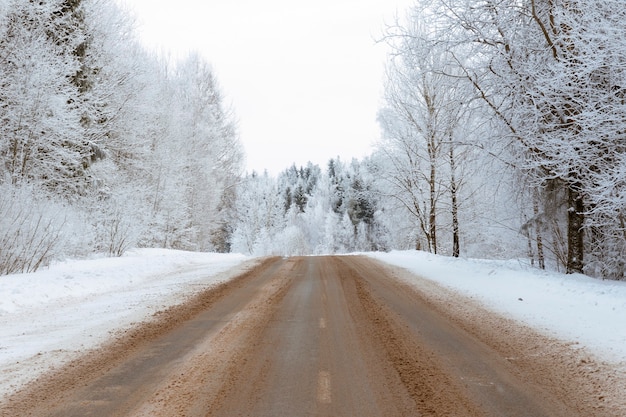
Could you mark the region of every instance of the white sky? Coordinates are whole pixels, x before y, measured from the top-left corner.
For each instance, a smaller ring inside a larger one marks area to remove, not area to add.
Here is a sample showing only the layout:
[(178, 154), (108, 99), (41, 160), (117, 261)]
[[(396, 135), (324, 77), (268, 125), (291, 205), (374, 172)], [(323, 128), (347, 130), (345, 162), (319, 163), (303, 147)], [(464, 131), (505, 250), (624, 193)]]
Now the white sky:
[(397, 12), (402, 14), (414, 0), (320, 0), (303, 2), (296, 0), (180, 0), (176, 1), (134, 0), (119, 0), (135, 13), (141, 38), (147, 46), (181, 56), (195, 49), (212, 64), (226, 99), (232, 106), (239, 120), (240, 132), (247, 156), (247, 169), (262, 172), (265, 168), (274, 175), (294, 163), (301, 165), (311, 161), (324, 167), (330, 158), (337, 156), (347, 160), (368, 155), (379, 134), (376, 116), (381, 96), (386, 46), (375, 42), (381, 36), (385, 23), (392, 23)]

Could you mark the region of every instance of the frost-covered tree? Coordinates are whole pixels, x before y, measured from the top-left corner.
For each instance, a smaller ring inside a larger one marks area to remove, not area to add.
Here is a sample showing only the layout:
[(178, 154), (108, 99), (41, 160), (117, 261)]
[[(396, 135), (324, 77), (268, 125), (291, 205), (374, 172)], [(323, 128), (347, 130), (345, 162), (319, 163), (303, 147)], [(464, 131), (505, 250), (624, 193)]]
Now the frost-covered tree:
[[(546, 256), (563, 263), (567, 272), (586, 272), (602, 276), (623, 277), (623, 224), (619, 222), (623, 208), (618, 202), (622, 187), (615, 176), (623, 159), (624, 105), (624, 38), (618, 34), (624, 31), (624, 9), (620, 1), (575, 1), (559, 2), (540, 0), (517, 1), (441, 0), (421, 0), (412, 10), (410, 20), (429, 28), (424, 34), (411, 32), (411, 26), (399, 29), (399, 36), (407, 42), (420, 41), (427, 49), (446, 52), (446, 65), (437, 72), (467, 86), (465, 101), (482, 107), (483, 118), (490, 129), (488, 142), (473, 143), (505, 163), (518, 179), (523, 233), (530, 239), (530, 251), (543, 265)], [(405, 48), (400, 54), (411, 51)]]
[(296, 255), (313, 254), (345, 253), (357, 250), (368, 251), (388, 248), (383, 233), (385, 229), (379, 219), (377, 194), (373, 188), (373, 180), (366, 165), (354, 160), (347, 166), (337, 158), (330, 161), (328, 171), (323, 173), (319, 166), (310, 163), (299, 168), (294, 165), (284, 171), (276, 177), (249, 175), (239, 189), (232, 245), (234, 251), (259, 255), (274, 254)]
[[(521, 173), (531, 187), (540, 190), (539, 199), (549, 201), (542, 191), (563, 187), (562, 200), (556, 202), (563, 210), (545, 210), (545, 204), (539, 204), (538, 216), (545, 218), (552, 212), (564, 218), (553, 218), (543, 224), (557, 223), (553, 232), (565, 236), (566, 255), (565, 265), (567, 272), (598, 271), (602, 274), (613, 275), (603, 267), (605, 249), (614, 245), (612, 235), (621, 228), (615, 211), (612, 216), (614, 222), (595, 211), (596, 203), (608, 183), (598, 180), (602, 172), (612, 171), (622, 153), (623, 133), (624, 37), (619, 35), (624, 29), (624, 10), (620, 1), (555, 1), (531, 0), (525, 1), (432, 0), (421, 2), (412, 15), (428, 26), (432, 46), (444, 49), (461, 71), (462, 76), (473, 89), (474, 94), (489, 112), (494, 131), (493, 139), (505, 145), (514, 157), (510, 161)], [(590, 263), (585, 263), (585, 253), (591, 256)]]
[(236, 125), (232, 114), (225, 105), (212, 70), (208, 64), (197, 55), (191, 55), (188, 59), (180, 64), (175, 79), (176, 102), (174, 123), (176, 127), (178, 137), (174, 138), (179, 144), (180, 157), (183, 161), (182, 172), (185, 190), (185, 198), (188, 209), (189, 223), (194, 249), (209, 250), (214, 248), (213, 239), (220, 224), (221, 205), (228, 203), (223, 194), (240, 180), (243, 153), (236, 130)]
[[(119, 255), (127, 249), (139, 245), (227, 251), (230, 235), (229, 217), (241, 171), (243, 154), (236, 130), (234, 116), (224, 103), (211, 68), (196, 55), (181, 63), (164, 62), (143, 51), (134, 38), (132, 20), (112, 0), (71, 0), (27, 1), (7, 0), (0, 3), (0, 172), (0, 186), (4, 187), (0, 203), (6, 215), (21, 224), (19, 229), (0, 221), (0, 235), (29, 237), (24, 239), (8, 238), (0, 255), (17, 254), (22, 265), (14, 268), (28, 270), (63, 254), (83, 255), (93, 251)], [(49, 250), (40, 258), (40, 248), (52, 241), (62, 242), (68, 251)], [(74, 230), (75, 218), (84, 226), (79, 234)], [(30, 216), (14, 217), (17, 212), (34, 213)], [(46, 203), (53, 212), (41, 212)]]
[(274, 249), (271, 243), (275, 235), (284, 229), (285, 219), (284, 205), (275, 179), (270, 177), (267, 173), (260, 175), (254, 173), (245, 178), (238, 188), (238, 193), (235, 208), (233, 231), (231, 239), (231, 250), (238, 253), (264, 255), (272, 253)]
[(449, 64), (451, 57), (444, 51), (430, 46), (427, 32), (420, 21), (409, 21), (398, 36), (390, 36), (390, 42), (395, 52), (390, 55), (383, 107), (379, 113), (379, 120), (382, 130), (382, 139), (378, 147), (379, 161), (384, 165), (378, 170), (387, 183), (386, 193), (397, 201), (413, 219), (418, 228), (414, 233), (416, 248), (423, 248), (434, 253), (444, 246), (440, 229), (451, 230), (451, 250), (454, 257), (460, 254), (459, 225), (459, 191), (463, 182), (458, 171), (463, 165), (462, 157), (467, 154), (467, 137), (472, 136), (471, 112), (467, 104), (471, 99), (466, 96), (467, 90), (452, 76), (457, 68)]
[(72, 103), (78, 93), (77, 88), (69, 80), (75, 73), (79, 64), (63, 42), (55, 42), (61, 28), (51, 20), (51, 16), (59, 2), (34, 2), (12, 1), (8, 5), (0, 23), (0, 157), (1, 181), (9, 181), (13, 184), (35, 183), (53, 193), (61, 193), (68, 196), (84, 189), (86, 176), (84, 162), (89, 156), (89, 150), (83, 146), (80, 128), (80, 110)]

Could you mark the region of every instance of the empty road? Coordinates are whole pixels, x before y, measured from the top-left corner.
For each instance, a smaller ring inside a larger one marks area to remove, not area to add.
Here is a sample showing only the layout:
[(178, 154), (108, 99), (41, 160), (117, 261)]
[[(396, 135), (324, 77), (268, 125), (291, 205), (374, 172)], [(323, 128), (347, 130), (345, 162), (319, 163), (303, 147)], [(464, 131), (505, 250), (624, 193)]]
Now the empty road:
[(451, 298), (450, 294), (423, 280), (423, 289), (412, 287), (397, 278), (401, 272), (362, 256), (330, 257), (272, 258), (233, 280), (201, 294), (181, 305), (159, 313), (150, 321), (119, 335), (109, 344), (38, 380), (0, 405), (1, 416), (151, 416), (291, 416), (492, 416), (496, 417), (617, 416), (621, 412), (610, 404), (610, 395), (588, 369), (592, 364), (581, 364), (579, 358), (569, 358), (567, 347), (472, 305), (472, 301)]

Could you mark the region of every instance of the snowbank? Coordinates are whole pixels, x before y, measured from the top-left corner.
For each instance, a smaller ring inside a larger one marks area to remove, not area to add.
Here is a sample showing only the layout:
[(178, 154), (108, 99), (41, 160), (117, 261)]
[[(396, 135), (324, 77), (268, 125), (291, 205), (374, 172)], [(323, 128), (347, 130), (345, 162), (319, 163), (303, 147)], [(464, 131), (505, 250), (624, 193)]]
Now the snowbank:
[(509, 317), (525, 323), (551, 336), (568, 341), (577, 342), (608, 362), (626, 364), (626, 282), (602, 281), (582, 275), (568, 275), (538, 270), (518, 261), (499, 261), (449, 258), (422, 252), (405, 251), (399, 252), (366, 254), (384, 262), (404, 268), (422, 277), (436, 282), (477, 300), (487, 307)]
[(135, 250), (122, 257), (62, 262), (36, 273), (11, 275), (0, 277), (0, 397), (11, 391), (38, 374), (71, 359), (76, 352), (95, 347), (109, 338), (114, 331), (144, 320), (157, 311), (182, 301), (185, 296), (199, 289), (216, 284), (226, 279), (221, 273), (249, 259), (241, 255), (196, 253), (156, 249)]

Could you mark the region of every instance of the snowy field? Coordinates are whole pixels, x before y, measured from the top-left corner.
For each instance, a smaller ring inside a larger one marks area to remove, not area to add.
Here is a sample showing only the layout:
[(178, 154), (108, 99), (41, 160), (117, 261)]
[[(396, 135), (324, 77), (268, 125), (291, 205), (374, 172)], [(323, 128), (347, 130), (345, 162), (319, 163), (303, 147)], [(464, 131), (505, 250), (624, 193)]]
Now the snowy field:
[[(251, 259), (240, 255), (203, 254), (155, 249), (131, 251), (124, 257), (62, 262), (37, 273), (0, 277), (0, 398), (40, 373), (63, 364), (79, 353), (99, 345), (117, 331), (148, 318), (155, 312), (183, 301), (186, 295), (230, 278), (224, 272)], [(480, 301), (484, 305), (507, 316), (521, 321), (545, 333), (567, 341), (577, 342), (607, 362), (626, 366), (626, 282), (602, 281), (579, 275), (565, 275), (533, 269), (516, 261), (495, 261), (452, 259), (419, 252), (370, 253), (369, 256), (406, 269)]]
[(444, 257), (416, 251), (397, 252), (368, 254), (369, 256), (406, 269), (420, 276), (471, 297), (490, 309), (522, 322), (548, 335), (566, 341), (576, 342), (604, 361), (626, 367), (626, 282), (604, 281), (581, 275), (568, 275), (542, 271), (516, 261), (469, 260)]
[(65, 363), (78, 353), (97, 346), (108, 339), (117, 330), (145, 320), (158, 310), (182, 302), (186, 295), (228, 279), (225, 271), (249, 259), (241, 255), (205, 254), (155, 249), (144, 249), (130, 252), (124, 257), (62, 262), (36, 273), (0, 277), (0, 398), (40, 373)]

